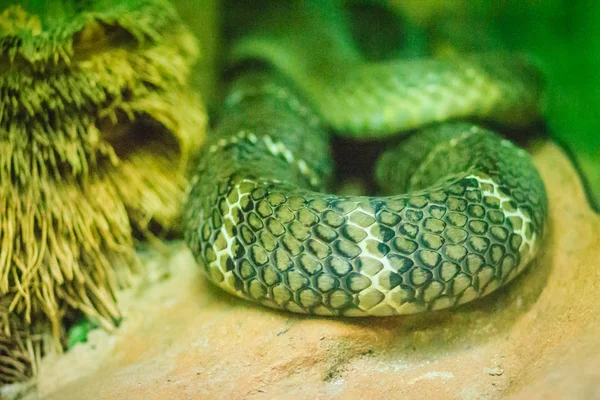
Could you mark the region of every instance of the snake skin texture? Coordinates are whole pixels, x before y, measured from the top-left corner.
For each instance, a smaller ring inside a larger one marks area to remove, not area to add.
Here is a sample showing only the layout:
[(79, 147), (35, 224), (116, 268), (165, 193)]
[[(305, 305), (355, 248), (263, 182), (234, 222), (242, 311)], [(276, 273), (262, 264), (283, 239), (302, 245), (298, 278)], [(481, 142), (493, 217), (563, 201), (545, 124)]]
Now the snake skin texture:
[[(299, 46), (270, 36), (250, 37), (235, 52), (236, 73), (224, 103), (220, 122), (200, 156), (184, 214), (187, 243), (209, 279), (231, 294), (269, 306), (294, 312), (336, 316), (390, 316), (451, 307), (487, 295), (516, 277), (533, 259), (541, 245), (547, 210), (545, 188), (527, 153), (491, 131), (469, 122), (444, 122), (461, 118), (485, 118), (508, 124), (524, 124), (536, 118), (540, 89), (536, 72), (524, 62), (504, 57), (470, 57), (458, 60), (400, 61), (383, 65), (360, 62), (335, 63), (330, 57), (290, 68), (287, 60)], [(331, 127), (339, 134), (372, 139), (423, 126), (400, 143), (384, 151), (377, 164), (377, 180), (386, 197), (342, 196), (325, 193), (333, 172), (329, 144)], [(264, 64), (241, 65), (252, 58)], [(320, 75), (315, 65), (328, 65)]]

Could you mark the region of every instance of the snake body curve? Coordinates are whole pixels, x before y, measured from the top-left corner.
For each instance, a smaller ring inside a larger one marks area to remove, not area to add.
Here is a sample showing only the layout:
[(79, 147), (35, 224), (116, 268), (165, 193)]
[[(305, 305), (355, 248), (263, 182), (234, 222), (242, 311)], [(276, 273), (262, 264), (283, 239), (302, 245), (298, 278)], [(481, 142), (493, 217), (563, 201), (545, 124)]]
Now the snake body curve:
[[(476, 56), (453, 60), (425, 60), (373, 63), (363, 60), (347, 39), (342, 24), (307, 1), (273, 18), (265, 13), (254, 31), (243, 35), (232, 45), (231, 58), (236, 73), (225, 100), (219, 124), (199, 158), (184, 214), (186, 241), (210, 280), (232, 294), (275, 308), (302, 313), (342, 316), (387, 316), (447, 308), (484, 296), (515, 278), (536, 255), (545, 227), (547, 201), (544, 186), (527, 153), (486, 128), (468, 122), (446, 121), (468, 118), (493, 120), (505, 124), (526, 124), (536, 119), (541, 88), (535, 69), (516, 57)], [(385, 151), (377, 163), (377, 179), (385, 197), (343, 196), (325, 193), (332, 169), (328, 130), (360, 138), (374, 138), (419, 128), (417, 132)]]

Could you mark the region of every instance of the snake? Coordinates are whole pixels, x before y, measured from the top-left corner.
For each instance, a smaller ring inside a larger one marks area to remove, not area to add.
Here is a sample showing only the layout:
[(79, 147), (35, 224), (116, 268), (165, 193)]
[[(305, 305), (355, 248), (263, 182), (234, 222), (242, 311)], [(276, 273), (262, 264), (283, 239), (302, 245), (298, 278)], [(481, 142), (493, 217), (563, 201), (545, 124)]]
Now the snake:
[[(525, 57), (516, 54), (490, 53), (371, 60), (360, 53), (340, 6), (324, 6), (325, 2), (267, 2), (267, 6), (245, 9), (247, 23), (236, 23), (227, 54), (227, 88), (215, 128), (200, 154), (191, 178), (183, 216), (186, 243), (209, 280), (232, 295), (272, 308), (298, 313), (339, 317), (390, 316), (449, 308), (478, 299), (506, 285), (530, 265), (542, 246), (548, 208), (545, 187), (529, 153), (495, 131), (502, 128), (525, 128), (539, 120), (543, 81), (539, 70)], [(385, 144), (374, 170), (378, 191), (373, 195), (350, 196), (329, 192), (333, 178), (332, 137), (341, 136), (358, 143), (397, 138)]]

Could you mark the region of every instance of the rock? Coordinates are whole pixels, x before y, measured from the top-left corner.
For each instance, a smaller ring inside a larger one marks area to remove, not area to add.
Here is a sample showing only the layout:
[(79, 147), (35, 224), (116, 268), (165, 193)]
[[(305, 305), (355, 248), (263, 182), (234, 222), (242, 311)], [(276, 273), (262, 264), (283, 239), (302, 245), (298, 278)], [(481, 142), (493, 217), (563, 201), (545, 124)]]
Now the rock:
[(504, 372), (504, 370), (498, 366), (491, 368), (484, 368), (484, 372), (492, 376), (499, 376), (503, 374)]
[[(600, 394), (600, 335), (600, 303), (597, 298), (600, 288), (600, 217), (590, 210), (576, 172), (558, 147), (544, 141), (533, 149), (536, 164), (541, 172), (549, 193), (551, 224), (544, 252), (525, 274), (497, 293), (457, 309), (395, 318), (338, 320), (289, 314), (271, 310), (231, 297), (208, 283), (183, 245), (178, 244), (169, 260), (171, 272), (167, 279), (124, 293), (121, 297), (125, 318), (119, 329), (111, 335), (100, 332), (62, 356), (47, 357), (42, 363), (39, 378), (39, 397), (51, 399), (224, 398), (230, 399), (315, 398), (434, 398), (438, 399), (553, 398), (589, 398)], [(160, 264), (164, 261), (157, 257), (153, 262)]]

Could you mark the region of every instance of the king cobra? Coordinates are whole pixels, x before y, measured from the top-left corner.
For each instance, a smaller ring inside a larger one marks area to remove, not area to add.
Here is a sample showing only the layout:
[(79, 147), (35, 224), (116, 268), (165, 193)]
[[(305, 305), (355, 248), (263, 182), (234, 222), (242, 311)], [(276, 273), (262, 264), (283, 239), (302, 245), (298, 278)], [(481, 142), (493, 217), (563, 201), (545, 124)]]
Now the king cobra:
[[(199, 164), (193, 176), (184, 215), (186, 241), (209, 279), (228, 293), (274, 308), (300, 313), (334, 316), (389, 316), (448, 308), (485, 296), (511, 281), (523, 271), (539, 250), (547, 217), (547, 200), (544, 185), (528, 153), (480, 124), (523, 128), (538, 119), (543, 83), (537, 71), (526, 59), (511, 55), (471, 55), (461, 57), (375, 61), (365, 58), (355, 45), (341, 8), (314, 1), (298, 2), (273, 2), (257, 11), (245, 10), (248, 23), (237, 25), (229, 47), (228, 70), (229, 86), (216, 128), (199, 157)], [(332, 175), (331, 134), (344, 135), (358, 141), (386, 138), (404, 132), (402, 139), (384, 150), (375, 167), (379, 196), (349, 196), (326, 193)]]

